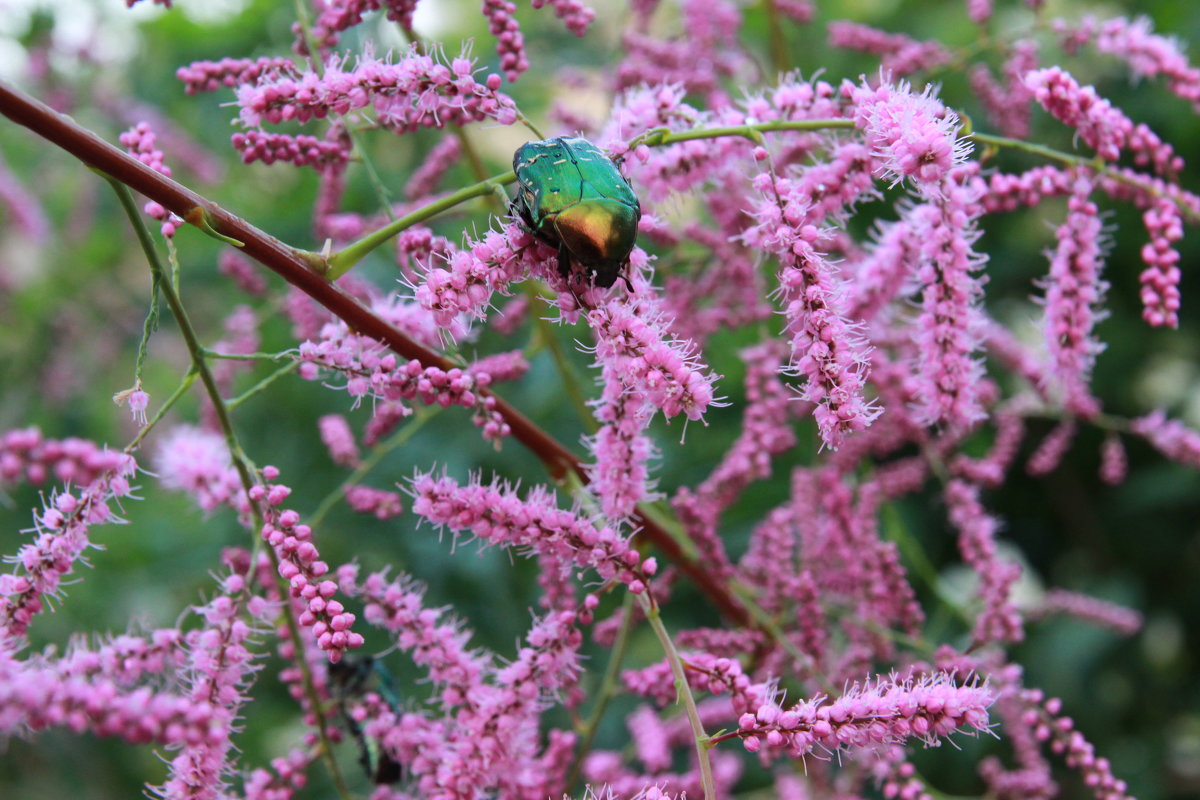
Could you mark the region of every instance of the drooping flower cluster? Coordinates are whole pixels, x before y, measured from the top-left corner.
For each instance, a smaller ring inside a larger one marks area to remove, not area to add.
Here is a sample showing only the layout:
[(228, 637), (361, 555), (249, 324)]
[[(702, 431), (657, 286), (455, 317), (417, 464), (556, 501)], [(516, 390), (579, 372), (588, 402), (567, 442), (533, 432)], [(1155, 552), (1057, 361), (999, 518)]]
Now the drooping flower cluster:
[[(298, 511), (279, 508), (290, 493), (290, 489), (280, 484), (268, 483), (254, 485), (248, 493), (250, 500), (261, 503), (264, 522), (260, 536), (274, 550), (278, 566), (278, 573), (288, 584), (292, 597), (302, 601), (304, 609), (297, 620), (302, 627), (309, 628), (319, 647), (333, 663), (340, 661), (347, 652), (363, 646), (364, 636), (350, 629), (356, 618), (335, 596), (338, 591), (338, 583), (325, 577), (329, 572), (329, 565), (320, 560), (319, 552), (313, 543), (311, 527), (301, 523)], [(271, 481), (278, 477), (278, 469), (267, 466), (262, 471), (264, 480)]]
[(867, 345), (845, 316), (844, 291), (831, 263), (816, 249), (822, 233), (812, 221), (811, 208), (795, 182), (765, 173), (758, 175), (754, 184), (764, 197), (755, 209), (756, 226), (746, 233), (748, 243), (760, 245), (780, 258), (779, 286), (792, 339), (791, 371), (806, 379), (800, 396), (814, 405), (814, 416), (824, 444), (837, 449), (846, 435), (866, 428), (881, 412), (864, 397)]
[(1107, 285), (1100, 277), (1102, 266), (1102, 228), (1096, 205), (1090, 198), (1094, 185), (1087, 177), (1079, 177), (1069, 200), (1067, 221), (1056, 232), (1058, 243), (1051, 259), (1051, 266), (1045, 289), (1046, 337), (1049, 351), (1055, 363), (1055, 374), (1064, 386), (1066, 406), (1074, 413), (1088, 417), (1098, 409), (1088, 386), (1090, 375), (1096, 356), (1103, 348), (1093, 332)]

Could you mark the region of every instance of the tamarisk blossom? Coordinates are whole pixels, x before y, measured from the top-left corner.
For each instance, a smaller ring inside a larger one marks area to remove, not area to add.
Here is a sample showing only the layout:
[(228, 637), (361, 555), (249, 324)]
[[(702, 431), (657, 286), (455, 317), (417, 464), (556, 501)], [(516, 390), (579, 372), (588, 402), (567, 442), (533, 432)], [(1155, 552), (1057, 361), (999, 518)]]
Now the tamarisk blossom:
[(200, 701), (167, 691), (155, 691), (147, 686), (127, 691), (111, 678), (64, 677), (56, 669), (42, 665), (36, 660), (18, 661), (7, 648), (0, 648), (0, 734), (10, 735), (61, 727), (76, 733), (87, 731), (98, 737), (116, 737), (130, 743), (152, 743), (222, 752), (228, 745), (228, 731), (223, 731), (218, 718), (225, 715), (210, 701)]
[(646, 462), (655, 451), (644, 431), (655, 412), (661, 410), (667, 420), (683, 414), (689, 420), (699, 420), (714, 401), (713, 387), (717, 376), (703, 368), (693, 342), (671, 339), (666, 321), (652, 288), (639, 276), (647, 256), (638, 247), (631, 256), (635, 290), (632, 294), (609, 300), (587, 312), (587, 321), (595, 336), (594, 352), (604, 388), (595, 413), (603, 427), (589, 442), (596, 463), (589, 469), (593, 491), (608, 519), (615, 520), (629, 516), (649, 491)]
[[(298, 349), (302, 377), (315, 381), (323, 371), (342, 375), (346, 381), (344, 388), (357, 401), (366, 396), (386, 403), (384, 412), (396, 422), (395, 408), (389, 405), (416, 399), (427, 405), (460, 406), (473, 410), (473, 422), (480, 427), (485, 438), (494, 441), (509, 435), (509, 427), (496, 409), (496, 399), (479, 391), (491, 383), (491, 375), (480, 370), (444, 369), (434, 366), (426, 367), (417, 359), (406, 361), (392, 353), (379, 341), (354, 332), (341, 320), (323, 325), (318, 339), (304, 341)], [(378, 301), (372, 305), (376, 313), (393, 325), (427, 344), (436, 344), (440, 332), (431, 315), (411, 301), (396, 299), (392, 301)]]
[(957, 135), (960, 119), (937, 99), (932, 86), (927, 86), (922, 94), (915, 94), (905, 80), (894, 84), (885, 81), (872, 88), (865, 81), (859, 85), (844, 81), (840, 92), (851, 104), (855, 125), (864, 133), (866, 143), (877, 160), (879, 173), (892, 178), (893, 185), (909, 178), (923, 195), (936, 197), (953, 168), (963, 163), (971, 149), (970, 143)]
[(155, 451), (154, 458), (155, 471), (163, 488), (185, 491), (207, 513), (223, 505), (231, 506), (241, 515), (247, 515), (250, 509), (238, 474), (233, 465), (225, 439), (218, 433), (192, 426), (178, 426), (165, 433)]
[[(4, 561), (18, 566), (13, 572), (0, 575), (0, 659), (25, 634), (34, 616), (44, 609), (44, 598), (61, 596), (64, 578), (72, 573), (77, 562), (84, 562), (84, 552), (93, 546), (88, 532), (92, 525), (122, 523), (110, 505), (132, 495), (130, 480), (138, 469), (134, 458), (128, 454), (104, 450), (89, 442), (93, 464), (103, 459), (108, 465), (93, 475), (81, 474), (75, 485), (55, 490), (44, 502), (43, 511), (34, 515), (33, 540), (21, 547), (15, 555), (5, 556)], [(15, 472), (13, 438), (12, 431), (4, 437), (7, 451), (4, 455), (5, 472)], [(29, 464), (24, 464), (24, 472), (30, 472)]]
[(578, 37), (583, 37), (595, 17), (595, 11), (578, 0), (531, 0), (532, 8), (539, 9), (548, 6), (553, 8), (557, 17), (562, 21), (569, 31)]
[(320, 170), (345, 166), (351, 155), (348, 140), (321, 140), (311, 136), (268, 133), (257, 129), (234, 133), (231, 138), (232, 145), (241, 155), (242, 163), (249, 164), (259, 160), (268, 165), (278, 162), (286, 162), (298, 166), (311, 166)]
[[(156, 147), (156, 137), (147, 122), (140, 122), (120, 135), (119, 140), (126, 150), (144, 164), (168, 177), (172, 175), (171, 168), (165, 165), (163, 152)], [(172, 238), (183, 220), (167, 210), (157, 201), (147, 201), (142, 210), (149, 216), (162, 221), (161, 232), (164, 237)]]
[(931, 746), (957, 733), (973, 734), (990, 730), (988, 711), (996, 696), (986, 684), (977, 681), (959, 685), (950, 674), (939, 672), (916, 679), (900, 680), (882, 677), (864, 684), (855, 684), (846, 694), (834, 699), (819, 697), (801, 701), (785, 710), (773, 697), (740, 717), (737, 730), (724, 736), (741, 738), (747, 750), (768, 755), (784, 754), (794, 759), (814, 753), (905, 743), (914, 739)]
[(1097, 94), (1092, 86), (1081, 87), (1070, 74), (1057, 66), (1030, 72), (1025, 75), (1024, 81), (1036, 101), (1057, 119), (1076, 129), (1080, 137), (1105, 161), (1117, 161), (1122, 150), (1127, 148), (1133, 152), (1136, 165), (1150, 164), (1159, 175), (1173, 175), (1183, 168), (1183, 162), (1170, 145), (1164, 142), (1144, 124), (1135, 125), (1126, 115)]
[(515, 17), (516, 5), (509, 0), (483, 0), (482, 12), (489, 24), (489, 31), (497, 40), (496, 52), (500, 59), (500, 66), (509, 82), (514, 82), (528, 69), (529, 63), (525, 51), (523, 34)]
[(204, 626), (187, 632), (183, 647), (188, 657), (184, 672), (187, 697), (197, 710), (210, 706), (207, 740), (201, 743), (185, 741), (179, 753), (169, 761), (171, 776), (162, 786), (152, 787), (153, 794), (163, 798), (221, 796), (228, 790), (226, 778), (234, 771), (229, 756), (235, 750), (232, 740), (240, 708), (248, 698), (245, 692), (255, 668), (250, 647), (255, 630), (244, 618), (247, 614), (265, 623), (276, 609), (261, 597), (247, 596), (248, 576), (234, 570), (221, 579), (221, 594), (206, 604), (192, 609), (204, 620)]
[(1090, 375), (1097, 355), (1104, 346), (1094, 335), (1095, 324), (1104, 317), (1100, 309), (1108, 284), (1099, 277), (1104, 264), (1102, 227), (1096, 205), (1089, 199), (1095, 185), (1087, 175), (1080, 175), (1076, 180), (1068, 205), (1068, 218), (1056, 232), (1057, 246), (1051, 257), (1050, 272), (1045, 283), (1045, 335), (1049, 351), (1055, 365), (1054, 376), (1064, 386), (1065, 405), (1073, 413), (1089, 418), (1098, 411), (1098, 405), (1089, 388)]
[(1168, 419), (1164, 412), (1160, 410), (1131, 421), (1130, 431), (1142, 437), (1168, 458), (1195, 469), (1200, 469), (1200, 432), (1187, 426), (1181, 421)]
[(185, 91), (190, 95), (227, 88), (256, 84), (263, 80), (273, 80), (285, 75), (298, 76), (301, 70), (290, 57), (263, 57), (255, 59), (245, 59), (223, 58), (217, 61), (197, 61), (177, 69), (176, 78), (185, 84)]
[(1128, 461), (1124, 446), (1119, 435), (1113, 432), (1106, 436), (1101, 449), (1101, 464), (1099, 472), (1099, 476), (1104, 483), (1111, 486), (1120, 485), (1125, 479), (1127, 473)]
[(343, 415), (335, 414), (329, 414), (321, 417), (318, 421), (318, 429), (322, 440), (329, 452), (331, 459), (337, 464), (350, 467), (357, 467), (361, 462), (360, 456), (355, 438), (348, 421)]
[(1012, 586), (1020, 576), (1021, 570), (1017, 564), (1001, 560), (997, 554), (995, 537), (998, 526), (997, 520), (986, 513), (979, 501), (979, 488), (959, 479), (948, 482), (944, 493), (950, 520), (959, 533), (959, 548), (965, 561), (979, 576), (979, 592), (983, 607), (975, 623), (973, 638), (976, 643), (1021, 641), (1024, 636), (1021, 617), (1011, 598)]
[(902, 76), (942, 66), (951, 60), (951, 54), (939, 41), (919, 41), (903, 34), (891, 33), (865, 25), (844, 20), (834, 20), (827, 24), (828, 40), (831, 47), (881, 56), (881, 65), (884, 72), (897, 76)]
[(921, 312), (915, 324), (914, 340), (917, 346), (918, 418), (927, 425), (944, 425), (957, 430), (967, 431), (985, 416), (980, 395), (983, 367), (980, 358), (982, 315), (981, 311), (982, 285), (976, 274), (985, 259), (972, 248), (980, 233), (975, 223), (979, 213), (980, 184), (973, 180), (978, 171), (978, 163), (969, 163), (951, 172), (928, 202), (913, 209), (913, 236), (920, 245), (920, 257), (916, 277), (921, 287)]
[(347, 651), (359, 648), (364, 642), (364, 636), (350, 629), (357, 617), (334, 598), (339, 588), (335, 581), (323, 578), (329, 573), (329, 565), (320, 559), (318, 550), (312, 541), (312, 528), (301, 523), (298, 512), (280, 507), (291, 491), (287, 486), (273, 482), (280, 474), (276, 468), (267, 465), (261, 472), (266, 483), (255, 484), (248, 493), (250, 500), (261, 503), (264, 522), (260, 533), (263, 540), (275, 550), (279, 576), (287, 581), (292, 598), (302, 601), (304, 609), (297, 621), (303, 628), (309, 628), (320, 649), (324, 651), (332, 664), (340, 661)]
[(762, 198), (752, 210), (756, 224), (745, 232), (746, 244), (762, 247), (780, 258), (780, 294), (792, 339), (791, 373), (807, 379), (799, 395), (814, 405), (814, 416), (824, 445), (837, 450), (847, 434), (865, 429), (882, 412), (863, 397), (867, 360), (867, 344), (845, 316), (845, 291), (834, 266), (817, 251), (815, 244), (822, 237), (819, 229), (805, 218), (811, 204), (803, 195), (802, 182), (761, 172), (753, 181)]
[(370, 514), (381, 520), (392, 518), (399, 515), (403, 512), (402, 496), (398, 493), (357, 484), (344, 486), (344, 494), (348, 505), (356, 512)]
[(1064, 48), (1070, 44), (1076, 47), (1093, 38), (1097, 50), (1120, 58), (1129, 66), (1135, 76), (1143, 78), (1165, 77), (1169, 91), (1192, 104), (1195, 111), (1200, 114), (1200, 70), (1190, 63), (1176, 38), (1153, 33), (1153, 22), (1146, 15), (1131, 19), (1119, 17), (1098, 21), (1093, 17), (1087, 17), (1076, 27), (1061, 19), (1053, 21), (1053, 28), (1064, 40)]
[(561, 787), (574, 735), (552, 729), (539, 753), (538, 723), (547, 697), (578, 680), (578, 648), (583, 640), (577, 624), (590, 618), (592, 603), (576, 611), (554, 612), (536, 619), (515, 659), (499, 667), (491, 653), (466, 647), (470, 634), (441, 611), (424, 607), (424, 588), (410, 579), (389, 580), (381, 573), (372, 574), (358, 586), (354, 568), (339, 570), (340, 585), (366, 602), (365, 618), (395, 634), (398, 647), (409, 653), (418, 666), (428, 671), (429, 680), (437, 689), (443, 714), (435, 716), (419, 711), (400, 712), (370, 695), (352, 711), (367, 736), (373, 737), (390, 756), (407, 769), (422, 796), (470, 800), (496, 793), (516, 797), (543, 797)]
[(743, 22), (739, 5), (727, 0), (682, 0), (682, 35), (676, 38), (664, 39), (645, 32), (648, 26), (632, 25), (622, 33), (622, 44), (626, 53), (616, 70), (615, 83), (618, 90), (641, 86), (677, 85), (692, 93), (705, 96), (713, 108), (729, 105), (720, 79), (735, 76), (747, 60), (737, 37)]
[(478, 241), (470, 241), (449, 255), (444, 267), (429, 267), (421, 284), (417, 286), (414, 295), (416, 302), (430, 313), (438, 326), (450, 328), (461, 315), (483, 320), (494, 293), (510, 294), (508, 285), (532, 275), (548, 277), (557, 271), (557, 257), (553, 249), (537, 240), (518, 223), (513, 222), (504, 226), (501, 231), (489, 231)]
[(1046, 593), (1040, 605), (1032, 614), (1035, 619), (1061, 614), (1093, 623), (1123, 636), (1132, 636), (1142, 628), (1143, 616), (1139, 612), (1117, 604), (1101, 600), (1086, 594), (1060, 589), (1053, 589)]
[(499, 92), (500, 76), (492, 74), (482, 83), (475, 80), (473, 62), (463, 57), (453, 59), (449, 65), (441, 64), (432, 56), (411, 47), (395, 61), (364, 58), (352, 69), (347, 69), (345, 61), (330, 60), (322, 75), (310, 70), (295, 78), (282, 76), (253, 85), (240, 85), (237, 95), (241, 123), (249, 128), (257, 127), (263, 122), (277, 124), (292, 120), (302, 122), (335, 114), (344, 115), (371, 105), (379, 125), (400, 133), (413, 131), (421, 127), (441, 127), (488, 119), (511, 125), (517, 118), (516, 107), (510, 97)]
[(436, 478), (430, 473), (418, 474), (412, 479), (413, 512), (440, 528), (445, 527), (455, 532), (470, 531), (485, 545), (552, 553), (563, 566), (592, 567), (603, 580), (616, 580), (627, 585), (633, 593), (646, 591), (648, 579), (658, 570), (655, 558), (643, 559), (628, 541), (611, 528), (597, 526), (579, 516), (578, 512), (559, 509), (554, 503), (554, 495), (541, 488), (535, 488), (522, 500), (512, 488), (499, 482), (486, 487), (475, 478), (463, 486), (449, 477)]
[(1180, 255), (1174, 245), (1183, 235), (1179, 209), (1173, 201), (1167, 198), (1159, 198), (1143, 214), (1144, 223), (1151, 239), (1142, 249), (1141, 255), (1147, 266), (1140, 274), (1141, 289), (1140, 294), (1143, 305), (1143, 317), (1151, 326), (1177, 328), (1179, 324), (1178, 313), (1181, 303), (1179, 285), (1183, 276), (1179, 265)]

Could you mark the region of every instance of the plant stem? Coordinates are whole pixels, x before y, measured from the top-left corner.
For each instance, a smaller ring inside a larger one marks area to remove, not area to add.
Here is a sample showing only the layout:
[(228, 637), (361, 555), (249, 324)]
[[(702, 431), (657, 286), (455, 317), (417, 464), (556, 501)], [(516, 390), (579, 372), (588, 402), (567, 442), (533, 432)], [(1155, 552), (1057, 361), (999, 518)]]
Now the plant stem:
[(679, 701), (683, 703), (693, 734), (705, 800), (716, 800), (716, 791), (709, 754), (710, 740), (703, 727), (694, 698), (688, 684), (682, 660), (661, 620), (659, 609), (652, 601), (647, 592), (637, 595), (638, 601), (652, 629), (658, 638), (672, 671), (675, 681)]
[[(168, 279), (151, 236), (137, 207), (130, 188), (113, 177), (105, 175), (130, 220), (157, 284), (162, 292), (181, 332), (191, 357), (194, 371), (200, 378), (210, 400), (244, 490), (248, 495), (255, 484), (252, 467), (241, 446), (214, 377), (208, 367), (202, 346), (172, 281)], [(333, 756), (332, 742), (328, 739), (327, 725), (320, 708), (320, 701), (309, 665), (301, 654), (296, 660), (302, 674), (305, 691), (322, 746), (322, 754), (339, 795), (346, 800), (351, 796)], [(303, 654), (304, 644), (292, 603), (284, 603), (283, 613), (296, 653)], [(278, 574), (279, 560), (274, 548), (267, 548), (282, 593), (287, 597), (290, 591), (286, 582)], [(259, 531), (263, 526), (263, 519), (256, 504), (250, 503), (252, 517), (251, 531)]]

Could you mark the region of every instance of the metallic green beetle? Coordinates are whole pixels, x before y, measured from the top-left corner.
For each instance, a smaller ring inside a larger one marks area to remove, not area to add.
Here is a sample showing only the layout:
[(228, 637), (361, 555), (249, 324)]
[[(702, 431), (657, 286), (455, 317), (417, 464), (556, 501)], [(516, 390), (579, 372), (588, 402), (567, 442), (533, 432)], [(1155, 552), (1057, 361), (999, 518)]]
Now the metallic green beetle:
[(638, 199), (614, 162), (595, 145), (583, 138), (557, 138), (527, 143), (515, 152), (513, 165), (519, 187), (511, 208), (538, 238), (558, 250), (559, 272), (569, 281), (572, 258), (599, 287), (610, 288), (619, 276), (633, 289), (623, 272), (635, 243), (641, 211)]

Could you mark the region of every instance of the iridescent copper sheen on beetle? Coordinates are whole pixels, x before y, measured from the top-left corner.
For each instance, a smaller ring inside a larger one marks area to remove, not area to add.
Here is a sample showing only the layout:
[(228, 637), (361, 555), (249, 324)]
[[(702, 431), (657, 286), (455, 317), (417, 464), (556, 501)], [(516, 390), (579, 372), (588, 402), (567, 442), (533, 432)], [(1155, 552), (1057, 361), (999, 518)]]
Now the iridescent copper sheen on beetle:
[(592, 143), (583, 138), (555, 138), (525, 144), (516, 151), (513, 162), (519, 188), (511, 208), (537, 237), (558, 250), (560, 273), (569, 280), (573, 260), (597, 286), (609, 289), (619, 277), (629, 280), (623, 274), (635, 243), (641, 211), (638, 199), (614, 162)]

